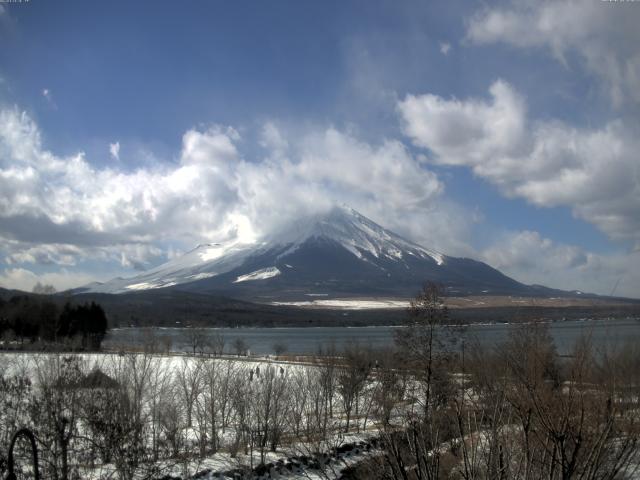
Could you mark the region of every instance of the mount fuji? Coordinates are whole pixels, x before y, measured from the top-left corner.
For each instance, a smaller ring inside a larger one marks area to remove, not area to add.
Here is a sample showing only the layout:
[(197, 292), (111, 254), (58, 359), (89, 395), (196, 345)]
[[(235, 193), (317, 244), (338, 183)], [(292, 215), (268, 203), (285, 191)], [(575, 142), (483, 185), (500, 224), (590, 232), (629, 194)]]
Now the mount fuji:
[(73, 293), (110, 293), (115, 294), (162, 288), (197, 293), (212, 293), (259, 301), (299, 300), (314, 297), (384, 296), (410, 298), (427, 280), (442, 284), (449, 295), (539, 295), (553, 290), (519, 283), (486, 264), (472, 259), (451, 257), (418, 245), (384, 228), (349, 207), (335, 207), (329, 212), (304, 218), (294, 222), (282, 231), (253, 244), (233, 243), (200, 245), (182, 256), (131, 278), (118, 278), (105, 283), (94, 283), (78, 289)]

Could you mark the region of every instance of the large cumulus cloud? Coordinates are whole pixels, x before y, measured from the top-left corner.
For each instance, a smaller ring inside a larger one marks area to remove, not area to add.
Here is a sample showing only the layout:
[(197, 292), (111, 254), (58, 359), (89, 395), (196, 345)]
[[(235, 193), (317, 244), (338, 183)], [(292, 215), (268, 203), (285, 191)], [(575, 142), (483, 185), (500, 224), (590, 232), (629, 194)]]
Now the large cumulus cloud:
[(440, 164), (469, 166), (476, 175), (492, 182), (507, 195), (521, 197), (533, 204), (545, 207), (564, 206), (571, 208), (575, 215), (593, 224), (614, 239), (631, 241), (640, 247), (640, 162), (638, 156), (640, 149), (639, 133), (635, 125), (616, 119), (603, 122), (601, 126), (593, 128), (580, 128), (555, 120), (536, 121), (528, 117), (525, 97), (504, 81), (498, 80), (490, 87), (488, 99), (476, 98), (465, 99), (445, 98), (430, 94), (407, 96), (398, 106), (404, 125), (404, 131), (415, 144), (430, 150), (432, 161)]
[(261, 134), (262, 154), (248, 160), (242, 153), (243, 140), (236, 129), (219, 126), (188, 130), (183, 136), (181, 149), (176, 159), (166, 159), (147, 167), (129, 171), (111, 166), (97, 166), (81, 152), (67, 157), (59, 156), (44, 147), (38, 127), (29, 115), (14, 108), (0, 110), (0, 244), (6, 265), (34, 264), (71, 266), (88, 259), (114, 260), (124, 267), (142, 268), (152, 260), (168, 255), (169, 247), (188, 248), (201, 241), (223, 241), (233, 236), (251, 242), (298, 216), (325, 209), (336, 203), (348, 203), (379, 221), (394, 226), (410, 219), (423, 225), (440, 220), (443, 230), (423, 229), (422, 240), (445, 243), (452, 232), (433, 206), (440, 201), (443, 185), (434, 173), (428, 170), (397, 140), (383, 140), (374, 145), (362, 141), (351, 134), (331, 127), (310, 131), (292, 141), (272, 123), (266, 124)]

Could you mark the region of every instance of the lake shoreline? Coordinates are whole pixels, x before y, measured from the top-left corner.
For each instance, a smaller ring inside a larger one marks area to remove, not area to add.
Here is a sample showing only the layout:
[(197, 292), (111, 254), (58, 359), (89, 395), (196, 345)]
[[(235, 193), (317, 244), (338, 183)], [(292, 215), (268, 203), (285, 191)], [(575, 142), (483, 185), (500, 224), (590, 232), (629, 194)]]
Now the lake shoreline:
[[(379, 348), (386, 348), (393, 345), (394, 332), (402, 327), (398, 325), (381, 326), (339, 327), (332, 326), (316, 327), (220, 327), (198, 328), (200, 335), (206, 337), (222, 336), (225, 341), (225, 352), (230, 352), (234, 341), (242, 338), (253, 354), (274, 354), (275, 345), (284, 345), (288, 353), (297, 354), (314, 354), (320, 349), (334, 348), (340, 351), (344, 346), (357, 344)], [(546, 321), (552, 335), (556, 341), (560, 353), (565, 353), (580, 336), (589, 332), (598, 344), (604, 345), (617, 344), (632, 341), (640, 342), (640, 317), (624, 318), (566, 320), (562, 321)], [(103, 344), (105, 349), (116, 349), (120, 346), (124, 347), (139, 347), (154, 342), (170, 351), (182, 352), (191, 350), (188, 338), (193, 329), (189, 327), (127, 327), (110, 330)], [(517, 323), (471, 324), (456, 331), (464, 341), (478, 341), (483, 344), (494, 345), (506, 339), (510, 331), (518, 327)]]

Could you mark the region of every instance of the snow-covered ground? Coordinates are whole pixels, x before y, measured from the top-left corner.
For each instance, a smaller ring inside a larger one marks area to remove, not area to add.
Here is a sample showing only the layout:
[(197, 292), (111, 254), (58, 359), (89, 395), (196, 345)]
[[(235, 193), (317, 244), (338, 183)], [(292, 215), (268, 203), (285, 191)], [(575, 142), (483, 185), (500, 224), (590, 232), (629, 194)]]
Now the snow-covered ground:
[(408, 300), (380, 299), (318, 299), (316, 300), (285, 302), (272, 302), (271, 305), (279, 305), (305, 307), (326, 308), (332, 308), (344, 310), (382, 309), (401, 309), (408, 308), (410, 304)]
[[(146, 370), (151, 371), (147, 380), (138, 380), (151, 382), (144, 390), (144, 408), (150, 419), (154, 415), (150, 411), (157, 402), (163, 402), (163, 397), (174, 395), (173, 402), (183, 402), (180, 380), (201, 369), (202, 377), (197, 381), (199, 393), (195, 401), (197, 406), (201, 395), (205, 395), (205, 377), (206, 365), (214, 366), (221, 375), (230, 374), (233, 382), (245, 381), (245, 393), (254, 404), (251, 409), (258, 408), (262, 401), (261, 379), (266, 378), (270, 369), (286, 388), (293, 388), (310, 371), (318, 368), (314, 365), (276, 361), (267, 357), (255, 358), (213, 358), (198, 356), (174, 355), (138, 355), (136, 366), (138, 373), (122, 370), (136, 356), (104, 353), (78, 354), (82, 361), (81, 370), (86, 373), (97, 369), (118, 380), (131, 379), (128, 375), (139, 375)], [(338, 478), (340, 470), (370, 455), (369, 447), (365, 448), (366, 439), (377, 433), (370, 418), (366, 433), (352, 434), (338, 433), (345, 427), (337, 396), (335, 401), (335, 415), (331, 422), (332, 428), (336, 433), (319, 444), (308, 445), (301, 441), (282, 443), (275, 452), (266, 452), (265, 462), (275, 475), (261, 478)], [(241, 448), (234, 457), (230, 454), (230, 446), (238, 436), (234, 419), (226, 429), (218, 430), (222, 448), (216, 453), (202, 457), (196, 454), (201, 433), (194, 409), (194, 423), (192, 428), (184, 426), (181, 431), (185, 448), (189, 455), (159, 460), (152, 468), (159, 473), (151, 478), (159, 478), (167, 475), (182, 478), (191, 478), (200, 473), (197, 478), (209, 479), (226, 477), (214, 476), (215, 472), (246, 471), (248, 466), (260, 465), (260, 454), (257, 446)], [(36, 390), (53, 357), (64, 358), (70, 354), (22, 353), (2, 352), (0, 356), (0, 374), (5, 378), (15, 376), (31, 378)], [(105, 479), (117, 476), (115, 464), (97, 464), (93, 469), (83, 465), (79, 471), (83, 479)], [(313, 463), (305, 464), (313, 459), (319, 450), (326, 452), (325, 463), (320, 471)], [(158, 390), (158, 385), (153, 386), (161, 377), (175, 383), (175, 388), (168, 390)], [(354, 443), (354, 448), (337, 453), (333, 448)], [(294, 421), (286, 417), (281, 420), (290, 428)], [(286, 416), (295, 414), (288, 406), (284, 411)], [(358, 425), (359, 417), (353, 417), (352, 425)], [(250, 425), (259, 420), (249, 420)], [(217, 381), (223, 382), (222, 375)]]
[[(338, 381), (339, 362), (334, 364), (334, 384), (328, 397), (318, 396), (327, 370), (322, 365), (284, 362), (265, 357), (257, 358), (212, 358), (200, 356), (132, 354), (94, 354), (81, 354), (83, 373), (98, 368), (118, 381), (140, 382), (144, 417), (151, 422), (160, 415), (156, 409), (163, 401), (178, 407), (178, 431), (182, 444), (181, 455), (163, 455), (159, 461), (151, 464), (155, 470), (152, 478), (214, 479), (233, 478), (233, 473), (246, 472), (262, 462), (257, 439), (263, 430), (267, 398), (282, 398), (277, 423), (283, 436), (275, 451), (263, 451), (265, 465), (260, 476), (251, 474), (239, 478), (339, 478), (342, 469), (380, 453), (372, 440), (380, 434), (376, 420), (381, 418), (382, 410), (376, 411), (376, 400), (382, 392), (384, 370), (371, 370), (356, 398), (359, 414), (351, 417), (349, 434), (343, 433), (347, 423)], [(5, 378), (15, 375), (31, 377), (37, 390), (43, 372), (56, 372), (47, 365), (52, 354), (0, 353), (0, 374)], [(244, 408), (244, 421), (234, 416), (223, 426), (215, 422), (220, 449), (214, 455), (198, 449), (204, 444), (210, 445), (210, 408), (220, 408), (220, 403), (212, 404), (211, 399), (221, 400), (225, 377), (236, 390), (225, 394), (233, 408)], [(423, 391), (416, 379), (404, 379), (401, 397), (395, 399), (390, 413), (391, 425), (415, 416), (416, 410), (424, 399)], [(443, 441), (437, 449), (443, 454), (449, 454), (464, 442), (480, 454), (490, 447), (489, 433), (474, 418), (462, 439)], [(318, 399), (325, 404), (329, 397), (334, 403), (332, 415), (324, 418), (328, 425), (319, 441), (314, 439), (321, 430), (311, 428), (312, 436), (299, 434), (296, 429), (317, 414)], [(467, 405), (482, 409), (482, 399), (468, 380), (470, 374), (452, 374), (453, 385)], [(116, 466), (109, 463), (90, 468), (84, 463), (78, 467), (81, 478), (99, 480), (117, 477)], [(185, 404), (189, 388), (195, 388), (193, 423), (189, 427), (185, 421)], [(502, 433), (516, 434), (520, 431), (511, 423), (504, 423)], [(640, 472), (632, 471), (625, 479), (640, 480)], [(147, 430), (146, 442), (151, 443), (151, 432)], [(349, 370), (343, 369), (344, 378), (349, 378)], [(211, 383), (212, 375), (217, 375), (215, 384)], [(78, 431), (83, 433), (83, 427), (79, 422)]]

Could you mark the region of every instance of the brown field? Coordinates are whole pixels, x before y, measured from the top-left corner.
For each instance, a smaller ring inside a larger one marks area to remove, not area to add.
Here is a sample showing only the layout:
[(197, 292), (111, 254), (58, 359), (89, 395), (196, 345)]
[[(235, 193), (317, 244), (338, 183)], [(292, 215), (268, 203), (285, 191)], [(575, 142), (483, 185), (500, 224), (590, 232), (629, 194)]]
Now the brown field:
[(614, 298), (574, 297), (551, 297), (547, 298), (537, 297), (505, 296), (488, 296), (448, 297), (445, 298), (445, 304), (451, 309), (484, 308), (509, 307), (594, 307), (617, 306), (624, 306), (636, 304), (640, 304), (640, 301), (636, 300)]

